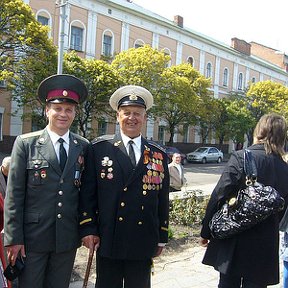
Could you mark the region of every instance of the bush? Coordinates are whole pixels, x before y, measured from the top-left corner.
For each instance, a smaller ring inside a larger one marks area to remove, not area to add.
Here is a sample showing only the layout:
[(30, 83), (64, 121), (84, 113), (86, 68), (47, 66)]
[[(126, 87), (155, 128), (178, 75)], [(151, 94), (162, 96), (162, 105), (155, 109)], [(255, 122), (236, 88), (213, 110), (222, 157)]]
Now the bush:
[(170, 223), (174, 224), (178, 224), (190, 226), (192, 225), (201, 223), (202, 219), (204, 215), (207, 203), (207, 198), (203, 197), (202, 192), (200, 191), (194, 190), (192, 191), (188, 191), (183, 194), (183, 197), (174, 199), (170, 201), (170, 213), (169, 211), (170, 219)]

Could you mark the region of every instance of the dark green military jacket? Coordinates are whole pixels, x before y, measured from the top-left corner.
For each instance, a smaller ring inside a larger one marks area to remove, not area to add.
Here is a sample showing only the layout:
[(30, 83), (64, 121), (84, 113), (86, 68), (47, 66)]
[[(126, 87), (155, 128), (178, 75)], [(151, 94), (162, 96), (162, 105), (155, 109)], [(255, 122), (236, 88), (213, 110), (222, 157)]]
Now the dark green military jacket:
[(84, 166), (84, 155), (89, 142), (82, 137), (70, 132), (69, 154), (64, 171), (62, 174), (55, 151), (46, 128), (44, 130), (18, 136), (15, 141), (13, 148), (5, 202), (5, 245), (25, 244), (26, 251), (45, 252), (53, 251), (60, 252), (67, 251), (75, 248), (79, 245), (78, 222), (78, 208), (80, 176)]

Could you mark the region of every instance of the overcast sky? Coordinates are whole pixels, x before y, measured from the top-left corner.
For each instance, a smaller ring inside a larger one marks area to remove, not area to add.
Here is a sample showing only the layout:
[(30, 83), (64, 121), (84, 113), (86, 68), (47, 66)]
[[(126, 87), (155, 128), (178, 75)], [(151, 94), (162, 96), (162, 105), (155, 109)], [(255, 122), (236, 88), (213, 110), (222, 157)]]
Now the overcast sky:
[(166, 18), (173, 21), (174, 15), (181, 15), (184, 19), (184, 27), (192, 29), (226, 44), (230, 46), (231, 42), (231, 38), (236, 37), (249, 42), (253, 41), (275, 49), (277, 49), (288, 54), (288, 0), (279, 0), (269, 1), (269, 6), (265, 0), (243, 0), (241, 1), (229, 0), (133, 0), (133, 2)]

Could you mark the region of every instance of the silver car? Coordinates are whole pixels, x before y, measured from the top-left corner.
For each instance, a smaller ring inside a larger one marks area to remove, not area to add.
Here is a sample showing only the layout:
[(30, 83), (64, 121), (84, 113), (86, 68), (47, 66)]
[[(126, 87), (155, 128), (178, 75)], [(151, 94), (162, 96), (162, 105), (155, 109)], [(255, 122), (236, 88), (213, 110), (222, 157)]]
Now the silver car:
[(204, 164), (208, 162), (216, 162), (221, 163), (223, 160), (223, 153), (215, 147), (199, 147), (194, 151), (187, 154), (187, 161), (190, 162), (200, 162)]

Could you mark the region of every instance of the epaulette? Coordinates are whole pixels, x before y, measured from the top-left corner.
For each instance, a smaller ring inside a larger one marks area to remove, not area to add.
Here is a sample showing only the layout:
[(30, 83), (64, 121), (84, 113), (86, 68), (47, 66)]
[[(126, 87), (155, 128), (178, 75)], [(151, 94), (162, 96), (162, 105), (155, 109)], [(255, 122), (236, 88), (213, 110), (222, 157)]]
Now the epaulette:
[(89, 143), (89, 140), (88, 140), (82, 136), (78, 134), (73, 133), (74, 137), (80, 139), (78, 140), (82, 140), (84, 142)]
[(148, 140), (149, 145), (151, 145), (155, 147), (165, 153), (166, 153), (165, 148), (160, 145), (157, 143), (151, 140)]
[(108, 135), (104, 135), (97, 137), (91, 141), (92, 145), (105, 141), (112, 140), (114, 138), (114, 134), (110, 134)]
[(36, 131), (27, 133), (20, 135), (21, 139), (26, 139), (28, 138), (42, 135), (43, 131), (44, 130), (38, 130), (40, 131)]

